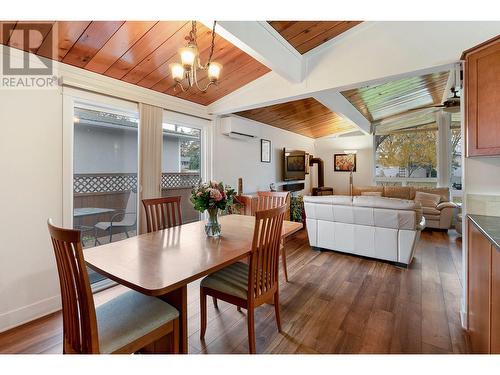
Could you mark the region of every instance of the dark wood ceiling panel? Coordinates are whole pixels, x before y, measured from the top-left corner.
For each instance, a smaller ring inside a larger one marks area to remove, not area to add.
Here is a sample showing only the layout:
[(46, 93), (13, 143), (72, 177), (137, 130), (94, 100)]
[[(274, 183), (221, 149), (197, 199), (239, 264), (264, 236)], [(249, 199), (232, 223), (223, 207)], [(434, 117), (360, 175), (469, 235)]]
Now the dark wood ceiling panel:
[(178, 59), (178, 49), (185, 44), (185, 36), (189, 33), (190, 27), (190, 23), (186, 23), (156, 49), (139, 63), (122, 78), (123, 81), (136, 84), (144, 78), (156, 70), (160, 66), (166, 63), (168, 64)]
[(405, 78), (376, 85), (371, 85), (342, 92), (345, 98), (351, 102), (351, 104), (371, 122), (398, 115), (426, 106), (440, 104), (447, 84), (449, 73), (448, 71), (438, 73), (434, 73), (420, 76)]
[[(40, 22), (36, 22), (38, 27), (37, 31), (33, 30), (30, 30), (33, 23), (33, 21), (17, 21), (14, 28), (13, 28), (8, 41), (8, 45), (11, 47), (27, 51), (34, 53), (39, 49), (47, 35), (50, 31), (54, 23), (53, 21)], [(29, 45), (24, 46), (24, 35), (26, 32), (29, 33)]]
[(152, 21), (126, 21), (112, 36), (94, 56), (85, 66), (85, 69), (98, 73), (103, 73), (118, 59), (124, 54), (158, 22)]
[[(39, 55), (56, 60), (117, 79), (188, 100), (200, 104), (207, 105), (267, 73), (269, 69), (221, 37), (216, 34), (213, 60), (223, 65), (220, 79), (217, 86), (211, 86), (205, 94), (193, 88), (183, 93), (176, 85), (170, 74), (169, 64), (179, 62), (178, 49), (186, 45), (185, 37), (190, 33), (191, 21), (59, 21), (54, 23), (46, 22), (48, 26), (42, 33), (43, 41), (35, 53)], [(198, 22), (197, 40), (202, 64), (208, 59), (211, 43), (211, 30)], [(22, 38), (11, 38), (12, 33), (7, 32), (0, 40), (5, 45), (12, 43), (15, 48), (22, 48)], [(206, 86), (208, 79), (206, 72), (200, 70), (198, 75), (200, 87)], [(0, 25), (8, 22), (13, 30), (21, 22), (14, 21), (4, 21)]]
[(7, 46), (11, 35), (11, 33), (17, 23), (17, 21), (1, 21), (0, 24), (0, 43)]
[(160, 21), (142, 38), (135, 44), (119, 59), (107, 70), (104, 74), (113, 78), (121, 79), (137, 65), (146, 58), (154, 51), (158, 48), (173, 35), (187, 23), (187, 21)]
[(362, 22), (360, 21), (269, 21), (270, 25), (300, 53), (303, 54), (324, 43), (329, 40), (334, 38)]
[(265, 107), (253, 109), (236, 113), (237, 115), (293, 132), (313, 138), (317, 138), (351, 130), (355, 130), (355, 125), (333, 112), (313, 98), (309, 98)]
[(91, 23), (91, 21), (57, 21), (55, 24), (49, 36), (55, 35), (55, 44), (50, 38), (46, 38), (37, 53), (38, 55), (49, 58), (53, 58), (59, 61), (63, 60), (69, 51)]
[(84, 67), (90, 61), (112, 36), (124, 23), (124, 21), (92, 21), (91, 23), (68, 52), (62, 61), (65, 63), (79, 67)]

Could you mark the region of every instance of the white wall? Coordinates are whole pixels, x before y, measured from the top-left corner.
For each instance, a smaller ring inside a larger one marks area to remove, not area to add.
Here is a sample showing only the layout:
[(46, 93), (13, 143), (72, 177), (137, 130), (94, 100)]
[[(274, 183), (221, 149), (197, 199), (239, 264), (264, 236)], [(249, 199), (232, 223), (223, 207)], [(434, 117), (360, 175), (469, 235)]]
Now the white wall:
[(180, 139), (177, 137), (173, 137), (164, 135), (163, 140), (162, 171), (165, 172), (176, 173), (180, 172)]
[[(260, 137), (255, 140), (237, 140), (222, 134), (217, 126), (214, 132), (213, 150), (213, 179), (221, 180), (225, 183), (230, 184), (233, 188), (237, 188), (237, 181), (239, 177), (243, 177), (243, 191), (248, 194), (261, 190), (269, 190), (269, 185), (272, 181), (278, 185), (283, 184), (282, 171), (283, 158), (282, 153), (284, 147), (292, 149), (303, 150), (314, 155), (314, 143), (313, 139), (257, 122), (243, 119), (250, 126), (256, 126), (260, 128)], [(272, 150), (271, 163), (260, 162), (261, 153), (260, 138), (265, 139), (270, 140)], [(305, 192), (309, 192), (311, 187), (309, 175), (305, 178)]]
[[(49, 238), (46, 222), (50, 216), (59, 226), (63, 221), (63, 184), (63, 166), (69, 159), (63, 160), (63, 116), (67, 116), (63, 109), (63, 99), (60, 89), (0, 89), (0, 281), (0, 332), (60, 309), (60, 290), (53, 251)], [(90, 96), (90, 92), (100, 92), (137, 102), (142, 102), (210, 119), (205, 107), (73, 67), (56, 63), (57, 73), (66, 84), (86, 89), (80, 93)], [(19, 60), (26, 58), (23, 52), (0, 45), (0, 63), (4, 54)], [(29, 56), (32, 67), (39, 65), (37, 57)], [(195, 117), (193, 122), (201, 122), (200, 117)]]
[(358, 186), (374, 184), (374, 167), (373, 144), (373, 136), (369, 135), (360, 135), (358, 136), (350, 136), (333, 138), (323, 138), (315, 140), (315, 156), (323, 159), (325, 170), (325, 186), (334, 187), (334, 194), (348, 194), (349, 190), (349, 173), (345, 172), (334, 172), (333, 158), (335, 153), (344, 153), (344, 150), (357, 150), (357, 163), (356, 172), (353, 172), (353, 184)]
[(57, 224), (62, 222), (62, 103), (60, 90), (0, 90), (0, 168), (1, 172), (0, 217), (0, 331), (60, 308), (59, 286), (53, 252), (49, 238), (46, 222), (50, 216)]
[(74, 134), (74, 173), (137, 173), (138, 163), (138, 133), (137, 129), (124, 129), (100, 127), (92, 125), (80, 124), (76, 124)]
[(500, 195), (500, 157), (472, 157), (465, 159), (465, 183), (467, 194), (477, 194)]

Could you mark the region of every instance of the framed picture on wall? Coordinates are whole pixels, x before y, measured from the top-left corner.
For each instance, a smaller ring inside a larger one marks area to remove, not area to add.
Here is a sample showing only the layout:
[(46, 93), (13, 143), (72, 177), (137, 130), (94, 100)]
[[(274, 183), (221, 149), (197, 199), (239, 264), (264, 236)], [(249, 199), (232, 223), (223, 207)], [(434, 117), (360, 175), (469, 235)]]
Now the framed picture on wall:
[(261, 139), (261, 162), (271, 163), (271, 141), (269, 140)]
[(356, 172), (356, 154), (334, 154), (334, 171), (337, 172)]

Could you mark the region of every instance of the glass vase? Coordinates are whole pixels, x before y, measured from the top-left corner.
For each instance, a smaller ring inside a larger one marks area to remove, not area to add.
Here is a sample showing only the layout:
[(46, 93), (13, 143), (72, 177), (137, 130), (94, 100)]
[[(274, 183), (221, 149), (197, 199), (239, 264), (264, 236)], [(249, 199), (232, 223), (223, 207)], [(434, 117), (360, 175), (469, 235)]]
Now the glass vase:
[(213, 208), (211, 209), (207, 209), (208, 215), (208, 219), (205, 225), (205, 231), (207, 236), (212, 237), (219, 237), (221, 234), (221, 226), (218, 221), (218, 210), (217, 208)]

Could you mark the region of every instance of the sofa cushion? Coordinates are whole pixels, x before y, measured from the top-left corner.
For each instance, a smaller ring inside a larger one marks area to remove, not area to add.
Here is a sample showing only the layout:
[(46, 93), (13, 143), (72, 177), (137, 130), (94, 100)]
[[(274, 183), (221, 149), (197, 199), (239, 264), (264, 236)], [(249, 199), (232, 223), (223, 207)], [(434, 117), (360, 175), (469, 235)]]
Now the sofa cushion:
[(446, 202), (450, 200), (449, 197), (450, 193), (449, 192), (449, 187), (433, 188), (417, 187), (411, 189), (411, 194), (410, 199), (414, 199), (416, 194), (416, 192), (420, 192), (433, 194), (440, 195), (441, 199), (441, 202)]
[(326, 204), (333, 205), (331, 204), (340, 205), (348, 205), (348, 206), (352, 205), (352, 197), (350, 196), (337, 195), (333, 195), (331, 196), (304, 196), (304, 202), (311, 203), (322, 204)]
[(422, 207), (425, 208), (436, 208), (439, 203), (440, 203), (441, 197), (440, 195), (428, 193), (417, 191), (415, 195), (415, 202), (417, 202), (421, 203)]
[(383, 194), (383, 186), (353, 186), (352, 190), (352, 194), (353, 196), (357, 196), (362, 195), (362, 192), (379, 192)]
[(364, 191), (359, 195), (364, 196), (377, 196), (381, 197), (382, 196), (382, 192), (374, 192)]
[(441, 212), (437, 209), (433, 207), (423, 207), (422, 210), (423, 210), (423, 214), (427, 216), (428, 215), (440, 215)]
[(410, 198), (410, 187), (400, 186), (384, 186), (384, 190), (383, 194), (385, 197), (392, 198), (404, 199), (409, 200)]
[(369, 207), (378, 208), (384, 208), (402, 210), (413, 210), (419, 206), (414, 202), (415, 201), (390, 198), (370, 196), (357, 196), (353, 198), (353, 206)]

